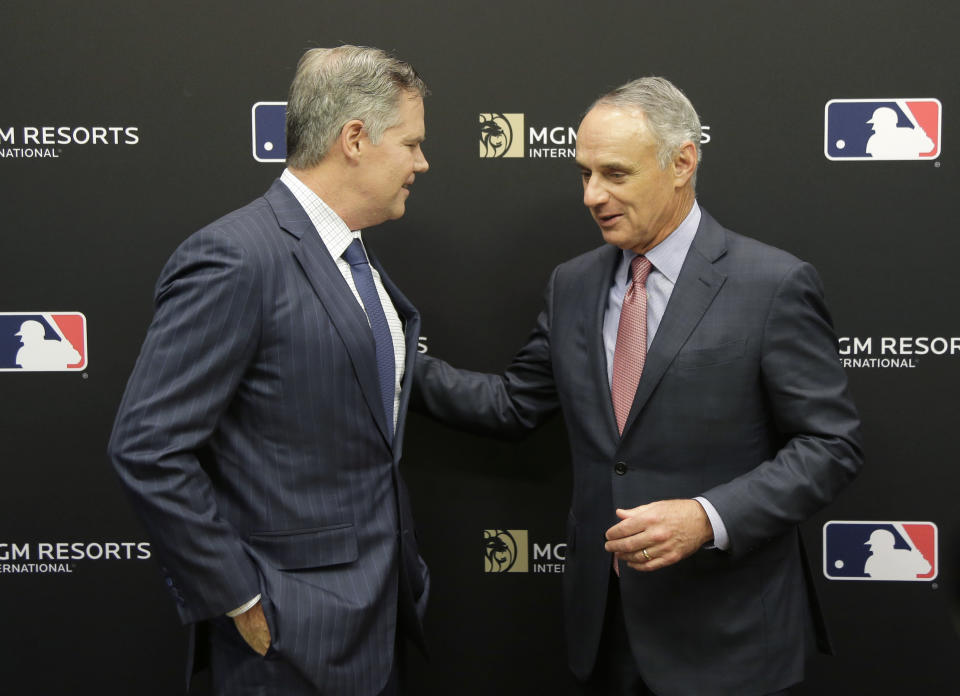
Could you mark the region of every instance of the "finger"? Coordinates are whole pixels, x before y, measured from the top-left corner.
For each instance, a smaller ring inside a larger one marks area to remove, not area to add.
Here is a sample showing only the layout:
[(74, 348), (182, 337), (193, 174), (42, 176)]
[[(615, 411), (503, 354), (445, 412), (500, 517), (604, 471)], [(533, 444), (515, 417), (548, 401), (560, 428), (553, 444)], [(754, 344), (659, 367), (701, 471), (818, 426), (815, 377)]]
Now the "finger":
[(655, 570), (674, 565), (684, 559), (688, 555), (683, 553), (678, 549), (669, 544), (660, 544), (662, 545), (648, 547), (646, 548), (649, 559), (644, 558), (642, 552), (636, 554), (632, 554), (624, 560), (644, 567), (643, 570)]
[(619, 539), (642, 532), (645, 525), (645, 520), (636, 516), (630, 516), (609, 528), (606, 533), (607, 540)]
[(264, 635), (260, 632), (242, 631), (241, 636), (251, 649), (262, 656), (266, 654), (269, 643), (264, 640)]
[(635, 550), (629, 542), (629, 538), (625, 539), (618, 539), (605, 542), (604, 546), (604, 550), (610, 553), (621, 554), (627, 554)]
[(641, 572), (648, 572), (656, 570), (664, 566), (662, 564), (652, 563), (637, 563), (631, 562), (626, 564), (634, 570)]
[(639, 543), (638, 548), (628, 551), (621, 552), (614, 554), (625, 562), (630, 563), (647, 565), (662, 557), (670, 555), (668, 545), (646, 545)]
[(669, 566), (673, 564), (671, 561), (664, 557), (655, 557), (651, 556), (651, 561), (646, 561), (641, 555), (640, 560), (633, 560), (628, 562), (627, 565), (633, 569), (642, 572), (649, 572), (658, 570)]
[(645, 546), (644, 534), (635, 534), (630, 536), (618, 539), (614, 539), (605, 543), (605, 550), (612, 553), (621, 553), (628, 554), (638, 551)]
[(270, 645), (270, 636), (268, 630), (261, 630), (254, 636), (255, 648), (258, 653), (262, 655), (266, 654)]
[(607, 540), (619, 538), (635, 533), (637, 530), (632, 529), (633, 523), (631, 519), (626, 519), (608, 528), (605, 534)]

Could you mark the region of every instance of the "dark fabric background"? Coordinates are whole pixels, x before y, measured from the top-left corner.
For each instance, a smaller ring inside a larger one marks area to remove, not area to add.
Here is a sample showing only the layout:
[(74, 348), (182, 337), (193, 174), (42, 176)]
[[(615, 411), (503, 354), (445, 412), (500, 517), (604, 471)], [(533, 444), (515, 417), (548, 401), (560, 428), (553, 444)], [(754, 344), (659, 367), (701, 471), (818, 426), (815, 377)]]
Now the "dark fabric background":
[[(430, 352), (465, 367), (492, 371), (504, 367), (533, 324), (549, 272), (559, 262), (602, 242), (582, 203), (576, 168), (570, 158), (479, 159), (478, 113), (524, 113), (527, 126), (576, 127), (585, 108), (600, 93), (638, 75), (664, 74), (685, 90), (710, 128), (698, 184), (699, 201), (723, 224), (809, 259), (821, 274), (839, 335), (852, 338), (959, 336), (958, 313), (955, 134), (958, 4), (950, 2), (732, 0), (709, 2), (377, 2), (83, 2), (6, 0), (0, 8), (0, 132), (31, 126), (136, 126), (137, 145), (56, 144), (57, 158), (0, 160), (0, 312), (79, 311), (87, 316), (89, 363), (84, 373), (0, 374), (0, 544), (137, 542), (145, 541), (106, 460), (105, 447), (115, 410), (152, 314), (152, 286), (165, 259), (190, 232), (264, 192), (283, 166), (256, 162), (251, 153), (251, 107), (257, 101), (282, 101), (302, 50), (345, 42), (379, 46), (413, 62), (430, 86), (425, 149), (432, 171), (417, 177), (404, 219), (367, 232), (366, 240), (423, 315), (424, 341)], [(852, 387), (864, 420), (868, 457), (864, 472), (836, 503), (805, 525), (804, 534), (839, 656), (815, 659), (800, 694), (947, 694), (956, 688), (958, 565), (956, 390), (960, 356), (918, 356), (910, 369), (850, 368)], [(433, 570), (434, 592), (428, 619), (433, 659), (412, 658), (412, 694), (570, 694), (560, 618), (560, 574), (542, 572), (485, 574), (481, 540), (485, 529), (527, 530), (530, 546), (562, 543), (571, 481), (565, 437), (559, 418), (518, 445), (453, 433), (416, 416), (410, 419), (403, 467), (415, 505), (422, 549)], [(0, 573), (0, 689), (10, 694), (176, 694), (181, 687), (185, 637), (152, 559), (74, 559), (68, 573)], [(935, 97), (943, 103), (943, 150), (937, 162), (830, 162), (824, 155), (824, 106), (829, 99)], [(932, 521), (940, 531), (939, 577), (933, 582), (833, 582), (823, 578), (821, 528), (827, 520)]]

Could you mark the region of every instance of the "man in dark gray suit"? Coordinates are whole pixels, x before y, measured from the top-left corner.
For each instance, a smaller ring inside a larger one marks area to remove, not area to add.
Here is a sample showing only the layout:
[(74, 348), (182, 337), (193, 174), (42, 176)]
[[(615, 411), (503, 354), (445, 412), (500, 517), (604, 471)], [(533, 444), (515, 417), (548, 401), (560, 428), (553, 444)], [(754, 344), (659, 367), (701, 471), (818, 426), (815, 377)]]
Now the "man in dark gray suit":
[(345, 46), (308, 51), (301, 59), (290, 92), (287, 115), (288, 168), (264, 196), (195, 233), (172, 255), (157, 284), (155, 316), (121, 404), (110, 443), (112, 460), (148, 532), (183, 621), (204, 628), (195, 635), (209, 649), (216, 694), (373, 696), (398, 693), (398, 649), (402, 632), (422, 643), (421, 621), (428, 594), (428, 574), (415, 546), (408, 498), (398, 467), (419, 329), (419, 314), (364, 249), (359, 230), (402, 216), (411, 183), (429, 167), (422, 152), (425, 86), (410, 65), (371, 48)]
[(760, 696), (780, 692), (803, 679), (805, 653), (815, 644), (830, 649), (797, 525), (833, 499), (862, 465), (859, 426), (816, 271), (795, 257), (722, 228), (695, 200), (694, 183), (699, 160), (700, 122), (689, 100), (666, 79), (642, 78), (610, 92), (595, 103), (580, 125), (576, 146), (585, 202), (608, 244), (556, 267), (546, 291), (546, 305), (527, 343), (502, 377), (463, 371), (426, 356), (418, 356), (414, 398), (420, 407), (448, 424), (494, 434), (522, 433), (560, 408), (568, 430), (574, 473), (564, 588), (569, 665), (589, 694), (623, 694)]

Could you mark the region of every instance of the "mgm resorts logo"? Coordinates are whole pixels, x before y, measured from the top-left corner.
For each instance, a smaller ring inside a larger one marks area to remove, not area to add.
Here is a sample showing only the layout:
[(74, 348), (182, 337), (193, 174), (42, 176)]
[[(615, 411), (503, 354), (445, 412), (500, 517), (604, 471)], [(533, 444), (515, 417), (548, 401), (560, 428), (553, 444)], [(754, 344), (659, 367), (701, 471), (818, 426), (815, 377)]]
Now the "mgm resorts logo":
[(521, 113), (480, 113), (479, 118), (479, 158), (575, 158), (576, 129), (571, 126), (544, 126), (527, 128), (525, 141), (525, 115)]
[(843, 368), (916, 368), (923, 357), (952, 357), (960, 355), (960, 337), (887, 337), (842, 337), (838, 339), (840, 360)]
[(21, 128), (0, 126), (0, 159), (58, 159), (63, 152), (63, 146), (79, 145), (84, 146), (94, 146), (101, 145), (114, 146), (123, 145), (130, 146), (139, 144), (140, 140), (139, 128), (135, 126), (25, 126)]
[[(521, 113), (502, 113), (491, 112), (479, 114), (479, 158), (574, 158), (576, 154), (576, 129), (571, 126), (530, 126), (525, 129), (525, 115)], [(701, 125), (701, 145), (711, 142), (710, 125)]]
[(88, 561), (140, 561), (150, 559), (152, 555), (150, 543), (146, 542), (124, 541), (126, 542), (0, 542), (0, 575), (31, 574), (54, 574), (73, 573), (77, 566), (77, 562)]
[(538, 574), (564, 573), (567, 543), (544, 544), (532, 543), (532, 553), (528, 530), (485, 529), (483, 535), (484, 573), (527, 573), (532, 572)]
[(524, 122), (524, 113), (481, 113), (479, 117), (480, 141), (480, 148), (479, 157), (484, 158), (524, 158), (524, 144), (523, 140)]

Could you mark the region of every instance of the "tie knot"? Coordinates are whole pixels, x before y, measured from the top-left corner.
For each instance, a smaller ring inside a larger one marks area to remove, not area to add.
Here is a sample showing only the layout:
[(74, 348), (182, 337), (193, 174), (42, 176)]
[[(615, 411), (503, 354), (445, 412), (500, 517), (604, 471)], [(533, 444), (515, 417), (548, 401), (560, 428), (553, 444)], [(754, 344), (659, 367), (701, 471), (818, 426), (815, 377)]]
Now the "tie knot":
[(652, 268), (652, 264), (646, 257), (641, 255), (634, 258), (631, 263), (631, 269), (633, 282), (641, 285), (645, 285), (648, 276)]
[(349, 245), (342, 255), (343, 258), (352, 266), (368, 264), (368, 261), (361, 242), (360, 238), (355, 238)]

